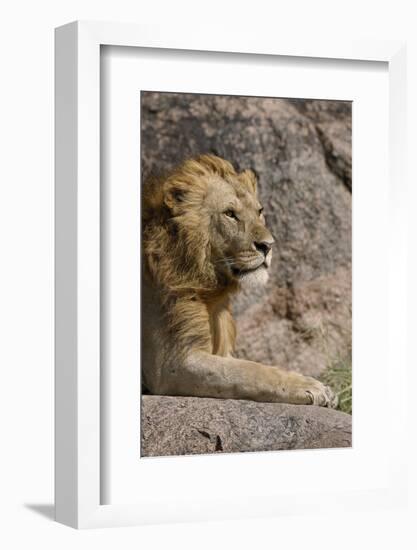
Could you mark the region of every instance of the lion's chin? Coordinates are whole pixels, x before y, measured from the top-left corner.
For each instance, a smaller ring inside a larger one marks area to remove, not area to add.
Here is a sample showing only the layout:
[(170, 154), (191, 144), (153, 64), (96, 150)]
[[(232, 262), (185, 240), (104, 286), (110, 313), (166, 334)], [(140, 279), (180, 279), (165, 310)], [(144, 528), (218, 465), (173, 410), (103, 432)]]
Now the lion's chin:
[(269, 276), (267, 268), (263, 265), (254, 270), (245, 272), (238, 276), (238, 280), (240, 285), (243, 289), (248, 288), (252, 288), (256, 286), (261, 286), (266, 284), (268, 280)]

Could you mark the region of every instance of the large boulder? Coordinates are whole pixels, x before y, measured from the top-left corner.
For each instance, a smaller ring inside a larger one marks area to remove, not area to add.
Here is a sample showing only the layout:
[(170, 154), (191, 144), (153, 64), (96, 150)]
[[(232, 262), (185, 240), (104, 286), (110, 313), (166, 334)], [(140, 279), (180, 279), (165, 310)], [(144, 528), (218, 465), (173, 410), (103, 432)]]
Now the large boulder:
[(268, 294), (260, 298), (258, 302), (250, 305), (246, 310), (237, 315), (237, 331), (236, 354), (240, 358), (256, 360), (268, 365), (278, 365), (311, 376), (320, 376), (324, 368), (342, 360), (349, 358), (351, 349), (351, 270), (346, 268), (338, 268), (332, 273), (284, 287), (279, 286), (271, 287)]
[(142, 396), (142, 456), (159, 456), (233, 452), (351, 447), (352, 417), (339, 411), (313, 406), (261, 403), (250, 401), (184, 397), (152, 396)]
[(142, 160), (143, 182), (151, 174), (158, 175), (191, 156), (211, 152), (230, 160), (238, 169), (252, 168), (259, 177), (259, 195), (265, 210), (268, 225), (277, 240), (267, 286), (238, 295), (233, 305), (238, 327), (238, 356), (279, 365), (317, 376), (329, 363), (349, 353), (351, 337), (351, 103), (340, 101), (295, 100), (171, 93), (142, 92)]

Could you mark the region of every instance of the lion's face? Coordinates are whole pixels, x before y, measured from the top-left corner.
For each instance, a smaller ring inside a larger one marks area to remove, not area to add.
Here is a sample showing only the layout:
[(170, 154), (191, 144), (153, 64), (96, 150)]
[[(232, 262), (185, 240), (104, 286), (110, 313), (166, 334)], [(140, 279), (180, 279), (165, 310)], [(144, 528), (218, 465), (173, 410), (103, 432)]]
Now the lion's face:
[(207, 193), (203, 202), (203, 208), (206, 212), (209, 219), (208, 227), (210, 246), (210, 260), (215, 270), (219, 275), (238, 282), (243, 285), (264, 284), (268, 278), (268, 269), (271, 263), (273, 238), (266, 226), (262, 206), (257, 198), (255, 189), (243, 183), (239, 176), (226, 179), (214, 177), (207, 182)]
[(257, 198), (255, 175), (250, 171), (236, 172), (231, 164), (224, 160), (209, 154), (186, 162), (166, 180), (163, 190), (164, 202), (168, 210), (168, 223), (173, 227), (170, 231), (175, 240), (170, 251), (177, 259), (181, 273), (192, 274), (201, 273), (205, 279), (209, 278), (222, 286), (241, 284), (245, 286), (267, 282), (272, 253), (271, 248), (274, 241), (271, 234), (266, 227), (261, 205)]

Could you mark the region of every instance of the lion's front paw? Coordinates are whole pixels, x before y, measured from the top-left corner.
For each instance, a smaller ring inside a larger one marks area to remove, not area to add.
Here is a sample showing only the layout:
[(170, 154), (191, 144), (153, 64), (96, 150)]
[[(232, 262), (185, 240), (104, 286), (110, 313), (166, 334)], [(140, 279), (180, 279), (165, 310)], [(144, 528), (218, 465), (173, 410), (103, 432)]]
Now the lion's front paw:
[(329, 386), (326, 386), (320, 382), (312, 378), (310, 379), (313, 383), (310, 388), (306, 389), (305, 391), (310, 401), (310, 404), (322, 406), (332, 408), (336, 408), (338, 401), (337, 397)]
[(332, 408), (336, 408), (338, 401), (337, 397), (328, 385), (327, 387), (319, 381), (313, 378), (305, 376), (300, 376), (296, 382), (293, 389), (294, 389), (295, 398), (298, 403), (309, 404)]

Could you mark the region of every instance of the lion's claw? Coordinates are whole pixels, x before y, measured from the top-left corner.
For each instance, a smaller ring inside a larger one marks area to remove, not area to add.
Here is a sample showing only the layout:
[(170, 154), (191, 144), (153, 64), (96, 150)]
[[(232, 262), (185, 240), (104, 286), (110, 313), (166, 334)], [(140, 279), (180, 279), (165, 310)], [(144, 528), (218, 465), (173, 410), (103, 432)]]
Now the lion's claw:
[(335, 395), (331, 388), (312, 378), (308, 379), (313, 381), (312, 386), (310, 389), (305, 390), (305, 392), (310, 405), (311, 404), (331, 408), (336, 408), (338, 403), (337, 395)]
[(303, 404), (308, 404), (331, 408), (336, 408), (338, 403), (337, 397), (330, 387), (311, 377), (299, 375), (294, 380), (293, 392), (294, 400), (292, 402)]

